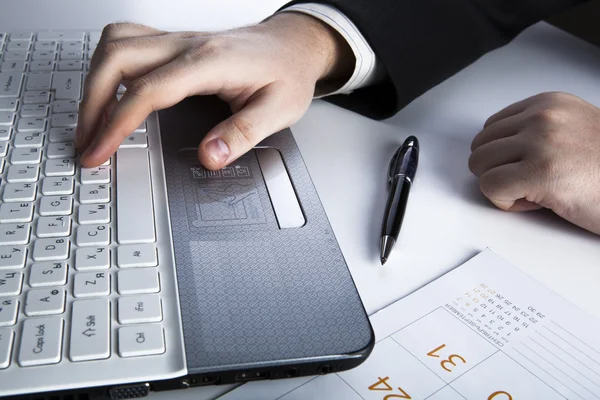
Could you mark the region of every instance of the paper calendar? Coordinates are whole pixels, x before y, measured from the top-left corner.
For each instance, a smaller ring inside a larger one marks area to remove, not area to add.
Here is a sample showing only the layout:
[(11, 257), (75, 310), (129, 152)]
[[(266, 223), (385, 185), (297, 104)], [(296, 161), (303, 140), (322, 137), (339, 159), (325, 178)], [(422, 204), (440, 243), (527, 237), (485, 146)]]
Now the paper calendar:
[(337, 374), (277, 381), (250, 382), (223, 396), (222, 400), (303, 400), (307, 399), (356, 400), (430, 399), (435, 400), (474, 399), (497, 400), (538, 399), (600, 399), (600, 322), (569, 303), (488, 249), (466, 263), (403, 299), (370, 316), (377, 342), (371, 356), (357, 368)]

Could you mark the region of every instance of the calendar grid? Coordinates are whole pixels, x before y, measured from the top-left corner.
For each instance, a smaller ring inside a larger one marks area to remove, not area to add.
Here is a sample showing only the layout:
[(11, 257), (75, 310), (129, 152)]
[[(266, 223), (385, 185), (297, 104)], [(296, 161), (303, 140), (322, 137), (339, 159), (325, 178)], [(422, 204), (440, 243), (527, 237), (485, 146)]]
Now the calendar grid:
[[(526, 367), (516, 360), (510, 355), (505, 352), (494, 343), (490, 341), (487, 342), (496, 347), (501, 352), (530, 373), (562, 397), (566, 399), (567, 398), (555, 389), (540, 377), (528, 368)], [(467, 324), (458, 317), (444, 307), (438, 307), (444, 310), (451, 315), (457, 320), (472, 331), (477, 334), (481, 337), (487, 339), (486, 337), (480, 334), (473, 328)], [(551, 374), (536, 363), (534, 362), (517, 349), (513, 347), (512, 349), (520, 354), (546, 373), (547, 374), (555, 379), (564, 386), (568, 388), (569, 387), (556, 378)], [(583, 398), (576, 393), (575, 393), (578, 397)]]

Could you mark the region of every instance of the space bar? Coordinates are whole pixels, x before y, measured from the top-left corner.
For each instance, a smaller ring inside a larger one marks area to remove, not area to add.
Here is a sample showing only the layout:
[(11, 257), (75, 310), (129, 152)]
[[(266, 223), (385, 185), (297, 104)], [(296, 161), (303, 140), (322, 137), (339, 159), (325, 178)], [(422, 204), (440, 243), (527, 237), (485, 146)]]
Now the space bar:
[(147, 149), (141, 148), (119, 149), (116, 154), (117, 212), (117, 241), (121, 244), (156, 242), (155, 233), (154, 216), (151, 186), (149, 156)]

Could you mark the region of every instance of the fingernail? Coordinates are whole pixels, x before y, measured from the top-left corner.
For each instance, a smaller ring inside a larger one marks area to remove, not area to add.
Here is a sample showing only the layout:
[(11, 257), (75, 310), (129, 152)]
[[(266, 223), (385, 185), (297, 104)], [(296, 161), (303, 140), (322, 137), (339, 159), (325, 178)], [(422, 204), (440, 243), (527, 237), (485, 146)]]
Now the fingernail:
[(219, 164), (225, 163), (228, 158), (230, 154), (230, 150), (227, 144), (220, 138), (216, 138), (208, 142), (205, 147), (209, 157), (214, 161)]

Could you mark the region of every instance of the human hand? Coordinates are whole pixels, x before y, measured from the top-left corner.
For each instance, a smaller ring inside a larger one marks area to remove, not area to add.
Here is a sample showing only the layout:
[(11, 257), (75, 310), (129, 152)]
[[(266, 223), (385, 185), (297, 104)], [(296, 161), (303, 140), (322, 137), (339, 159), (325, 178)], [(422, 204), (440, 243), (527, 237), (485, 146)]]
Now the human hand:
[[(216, 33), (182, 32), (169, 33), (140, 25), (125, 23), (107, 25), (92, 59), (79, 112), (79, 121), (75, 136), (77, 149), (83, 153), (81, 164), (86, 167), (99, 166), (114, 153), (125, 137), (132, 133), (152, 111), (172, 106), (188, 96), (215, 94), (229, 103), (234, 115), (213, 128), (199, 144), (198, 157), (202, 164), (209, 169), (219, 169), (241, 156), (264, 138), (295, 123), (306, 111), (312, 99), (316, 81), (343, 78), (353, 66), (348, 58), (351, 52), (346, 42), (329, 27), (315, 18), (302, 14), (285, 12), (274, 16), (260, 24), (249, 27)], [(123, 81), (128, 89), (119, 102), (116, 97), (117, 88)]]
[(495, 206), (508, 211), (523, 211), (544, 208), (550, 209), (563, 218), (596, 234), (600, 234), (600, 109), (575, 96), (563, 93), (542, 93), (509, 106), (488, 119), (483, 129), (474, 139), (471, 146), (472, 152), (469, 161), (469, 168), (480, 180), (481, 191)]

